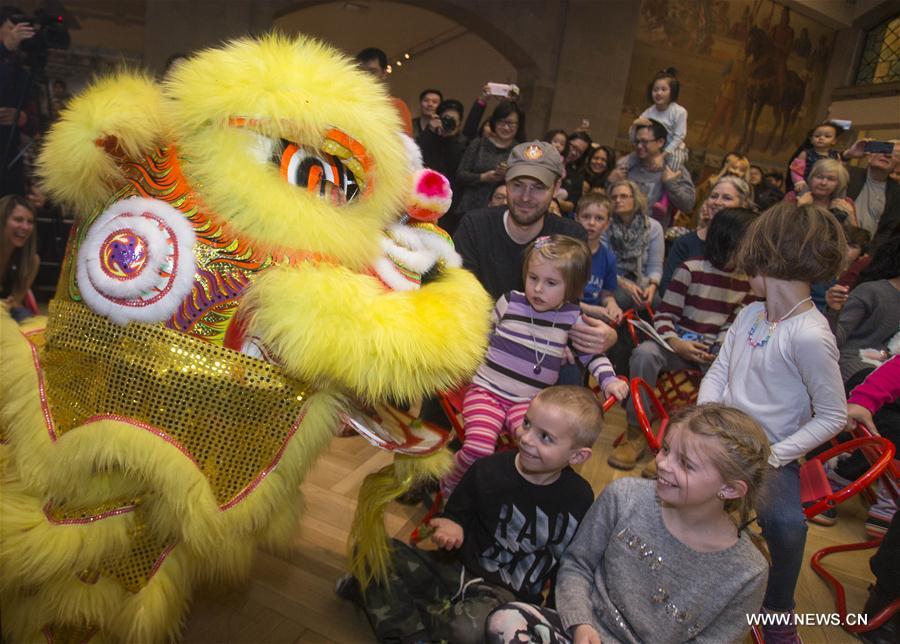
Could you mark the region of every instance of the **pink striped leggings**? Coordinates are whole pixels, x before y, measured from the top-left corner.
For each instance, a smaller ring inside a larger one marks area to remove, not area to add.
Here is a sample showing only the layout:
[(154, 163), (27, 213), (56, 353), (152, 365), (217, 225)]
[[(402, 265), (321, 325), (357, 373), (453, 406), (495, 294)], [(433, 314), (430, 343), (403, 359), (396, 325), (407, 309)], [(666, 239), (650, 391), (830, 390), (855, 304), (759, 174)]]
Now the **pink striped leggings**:
[(515, 431), (521, 424), (530, 402), (513, 402), (477, 385), (471, 385), (466, 392), (463, 403), (464, 441), (462, 448), (455, 454), (453, 470), (441, 481), (441, 491), (446, 501), (470, 466), (477, 460), (494, 453), (497, 441), (504, 428), (514, 437)]

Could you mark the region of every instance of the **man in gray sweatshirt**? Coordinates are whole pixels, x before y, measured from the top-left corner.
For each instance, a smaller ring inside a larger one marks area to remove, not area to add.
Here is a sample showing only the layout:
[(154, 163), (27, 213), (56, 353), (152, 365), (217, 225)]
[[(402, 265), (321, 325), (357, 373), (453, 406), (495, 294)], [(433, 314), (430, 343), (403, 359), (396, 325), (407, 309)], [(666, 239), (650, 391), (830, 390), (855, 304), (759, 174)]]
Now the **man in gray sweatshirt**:
[(671, 224), (675, 209), (689, 214), (693, 210), (696, 198), (695, 189), (689, 173), (684, 166), (675, 172), (666, 165), (664, 149), (669, 135), (664, 125), (652, 119), (639, 119), (634, 125), (634, 155), (629, 155), (630, 162), (627, 168), (617, 169), (615, 174), (635, 182), (646, 196), (653, 217), (662, 224), (663, 228), (668, 228)]

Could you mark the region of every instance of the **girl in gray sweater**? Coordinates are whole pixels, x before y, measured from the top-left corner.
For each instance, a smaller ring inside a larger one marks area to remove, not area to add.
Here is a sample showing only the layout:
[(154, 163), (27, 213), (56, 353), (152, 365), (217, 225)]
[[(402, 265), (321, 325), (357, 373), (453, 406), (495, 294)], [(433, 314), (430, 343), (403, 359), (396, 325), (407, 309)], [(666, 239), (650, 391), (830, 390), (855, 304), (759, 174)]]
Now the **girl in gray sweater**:
[[(748, 522), (765, 474), (769, 455), (768, 439), (757, 422), (743, 412), (717, 403), (685, 409), (673, 417), (657, 458), (658, 480), (652, 481), (624, 477), (609, 484), (594, 503), (562, 558), (556, 586), (556, 610), (520, 603), (507, 604), (495, 610), (486, 621), (487, 642), (541, 641), (550, 643), (649, 642), (740, 642), (749, 629), (746, 615), (760, 611), (769, 566), (760, 546), (741, 528)], [(535, 638), (521, 640), (523, 633)]]

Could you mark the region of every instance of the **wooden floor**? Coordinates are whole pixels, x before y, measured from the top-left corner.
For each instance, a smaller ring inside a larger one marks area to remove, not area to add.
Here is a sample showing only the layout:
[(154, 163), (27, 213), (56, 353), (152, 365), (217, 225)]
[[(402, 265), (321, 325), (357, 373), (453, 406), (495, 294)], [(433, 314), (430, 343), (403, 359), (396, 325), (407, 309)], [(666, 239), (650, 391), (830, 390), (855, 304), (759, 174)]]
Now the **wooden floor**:
[[(259, 642), (263, 643), (374, 642), (365, 617), (350, 605), (336, 598), (332, 591), (335, 579), (345, 572), (345, 546), (358, 488), (365, 475), (389, 463), (391, 456), (372, 447), (359, 437), (335, 439), (327, 453), (320, 459), (303, 484), (305, 512), (295, 537), (293, 554), (281, 557), (259, 551), (250, 579), (239, 588), (207, 590), (198, 592), (184, 632), (185, 643)], [(839, 507), (839, 524), (826, 528), (810, 524), (806, 556), (828, 545), (864, 540), (865, 511), (860, 501), (854, 500)], [(861, 610), (871, 576), (868, 566), (869, 552), (833, 555), (828, 561), (829, 567), (845, 585), (851, 613)], [(605, 463), (612, 441), (624, 426), (624, 415), (618, 407), (607, 415), (607, 425), (595, 448), (595, 456), (581, 467), (581, 474), (590, 481), (597, 493), (611, 480), (631, 474), (614, 470)], [(830, 613), (834, 611), (831, 590), (805, 565), (796, 594), (798, 612)], [(393, 504), (387, 518), (389, 533), (406, 539), (424, 510)], [(801, 627), (801, 634), (807, 643), (833, 643), (857, 641), (839, 627)]]

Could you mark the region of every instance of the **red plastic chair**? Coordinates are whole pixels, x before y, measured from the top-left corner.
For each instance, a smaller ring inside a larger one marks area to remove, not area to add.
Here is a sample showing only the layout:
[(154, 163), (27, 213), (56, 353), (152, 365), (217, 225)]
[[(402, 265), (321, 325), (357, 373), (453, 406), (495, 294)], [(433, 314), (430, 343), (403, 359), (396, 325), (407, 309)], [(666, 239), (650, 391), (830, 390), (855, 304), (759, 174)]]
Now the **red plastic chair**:
[(670, 412), (696, 403), (703, 374), (699, 369), (683, 369), (676, 371), (664, 371), (660, 373), (657, 382), (656, 390), (660, 395), (664, 404)]
[(33, 292), (29, 289), (26, 293), (23, 299), (23, 306), (29, 310), (34, 316), (40, 315), (40, 310), (37, 302)]
[[(637, 419), (651, 449), (657, 452), (661, 443), (664, 425), (668, 423), (669, 413), (681, 408), (695, 403), (699, 392), (699, 384), (703, 374), (699, 371), (691, 370), (681, 370), (674, 372), (661, 372), (655, 389), (641, 378), (633, 378), (631, 382), (632, 393)], [(642, 400), (636, 393), (644, 388), (652, 407), (660, 418), (661, 427), (658, 437), (653, 433), (652, 423)], [(614, 447), (620, 444), (626, 434), (622, 432), (613, 443)], [(640, 381), (636, 386), (635, 381)]]
[[(801, 486), (801, 501), (809, 506), (804, 508), (805, 515), (809, 518), (846, 500), (866, 490), (881, 476), (892, 476), (896, 480), (899, 467), (893, 460), (895, 453), (895, 446), (885, 438), (870, 435), (861, 424), (851, 433), (857, 438), (836, 445), (806, 461), (800, 470)], [(881, 542), (880, 538), (857, 543), (825, 547), (812, 555), (810, 565), (816, 573), (834, 589), (836, 608), (844, 629), (853, 633), (867, 632), (881, 626), (895, 614), (900, 606), (900, 598), (894, 601), (879, 612), (865, 625), (847, 625), (846, 595), (842, 584), (821, 565), (822, 558), (834, 553), (876, 548)], [(871, 464), (869, 468), (861, 477), (837, 491), (833, 491), (823, 466), (828, 460), (842, 453), (850, 452), (860, 448)], [(764, 644), (762, 629), (757, 624), (751, 628), (751, 637), (754, 644)]]
[[(801, 500), (805, 503), (811, 503), (803, 510), (807, 517), (811, 517), (842, 502), (867, 489), (881, 477), (889, 477), (893, 484), (886, 487), (898, 502), (895, 488), (900, 472), (900, 465), (893, 460), (896, 452), (893, 443), (883, 437), (870, 435), (862, 426), (858, 426), (854, 434), (859, 437), (837, 445), (808, 460), (801, 468)], [(891, 618), (900, 608), (900, 598), (895, 600), (876, 614), (867, 624), (847, 624), (846, 596), (843, 586), (821, 563), (826, 556), (836, 553), (876, 548), (881, 542), (881, 537), (862, 542), (826, 547), (813, 554), (809, 566), (834, 590), (836, 611), (840, 616), (843, 629), (852, 633), (867, 632), (879, 627)], [(825, 462), (842, 453), (851, 452), (859, 448), (871, 464), (869, 468), (861, 477), (837, 491), (832, 491), (824, 469)]]
[(459, 416), (462, 412), (464, 398), (469, 385), (465, 385), (456, 389), (441, 393), (438, 399), (440, 405), (451, 424), (452, 428), (461, 441), (463, 438), (463, 425), (459, 418)]
[[(634, 308), (625, 310), (618, 326), (625, 324), (632, 340), (635, 346), (639, 345), (640, 341), (636, 328), (632, 324), (628, 324), (628, 320), (639, 318), (639, 312)], [(651, 321), (655, 315), (650, 305), (645, 303), (644, 307)]]
[[(659, 451), (669, 420), (669, 412), (660, 400), (655, 391), (646, 381), (640, 378), (633, 378), (630, 383), (631, 391), (631, 399), (634, 405), (637, 418), (649, 446), (655, 452)], [(654, 411), (659, 419), (659, 428), (655, 433), (640, 393), (643, 388)], [(624, 432), (614, 442), (614, 446), (618, 445), (624, 436)]]
[[(656, 385), (657, 395), (670, 412), (695, 403), (699, 392), (699, 387), (703, 374), (699, 369), (685, 369), (671, 372), (665, 371), (659, 374)], [(628, 330), (633, 342), (636, 347), (641, 341), (638, 329), (629, 323)], [(635, 309), (629, 309), (623, 315), (622, 323), (627, 323), (627, 320), (635, 319), (638, 315)], [(649, 304), (645, 306), (651, 322), (655, 315)]]
[[(464, 440), (464, 426), (459, 417), (462, 412), (464, 398), (469, 385), (464, 385), (455, 389), (440, 393), (437, 400), (449, 421), (460, 442)], [(411, 545), (415, 545), (424, 539), (427, 535), (427, 530), (430, 520), (439, 512), (443, 505), (442, 493), (438, 490), (426, 514), (420, 522), (411, 533), (409, 540)]]
[[(828, 449), (807, 460), (800, 469), (801, 500), (804, 504), (804, 512), (807, 517), (812, 517), (826, 510), (833, 509), (839, 504), (861, 492), (875, 482), (892, 464), (896, 448), (889, 440), (879, 436), (867, 436), (850, 440)], [(859, 478), (837, 491), (833, 491), (825, 470), (824, 464), (830, 459), (840, 454), (851, 452), (860, 448), (867, 457), (871, 464), (868, 470)]]

